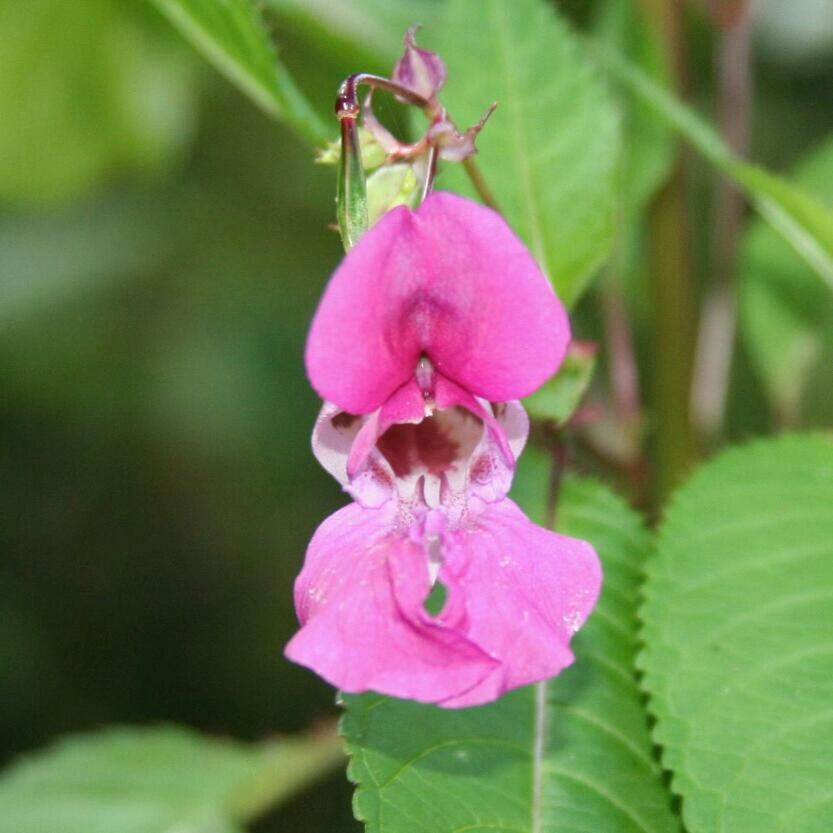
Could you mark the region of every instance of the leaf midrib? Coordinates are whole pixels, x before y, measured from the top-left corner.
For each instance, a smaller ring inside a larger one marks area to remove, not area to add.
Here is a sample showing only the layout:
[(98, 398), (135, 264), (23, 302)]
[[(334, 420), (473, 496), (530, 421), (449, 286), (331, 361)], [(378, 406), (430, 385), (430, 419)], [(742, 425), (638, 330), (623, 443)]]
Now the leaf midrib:
[(546, 736), (546, 717), (547, 691), (548, 683), (545, 681), (535, 684), (533, 712), (532, 762), (531, 804), (530, 813), (531, 833), (541, 833), (542, 817), (543, 767)]

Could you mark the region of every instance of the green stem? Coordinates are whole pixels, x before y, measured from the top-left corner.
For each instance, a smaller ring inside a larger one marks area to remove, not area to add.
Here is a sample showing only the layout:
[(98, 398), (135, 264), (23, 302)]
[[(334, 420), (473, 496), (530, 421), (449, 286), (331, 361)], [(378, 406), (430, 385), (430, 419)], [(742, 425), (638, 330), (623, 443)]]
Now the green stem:
[[(689, 411), (689, 402), (693, 355), (693, 337), (694, 299), (690, 250), (690, 228), (683, 161), (679, 158), (668, 181), (656, 197), (649, 216), (651, 291), (653, 309), (651, 382), (653, 406), (655, 463), (653, 498), (657, 506), (687, 473), (694, 456), (694, 443)], [(642, 0), (643, 13), (658, 35), (679, 91), (684, 75), (682, 5), (676, 0)]]
[(479, 167), (470, 156), (463, 161), (463, 166), (475, 190), (485, 205), (496, 211), (500, 212), (499, 206), (493, 193), (485, 180)]

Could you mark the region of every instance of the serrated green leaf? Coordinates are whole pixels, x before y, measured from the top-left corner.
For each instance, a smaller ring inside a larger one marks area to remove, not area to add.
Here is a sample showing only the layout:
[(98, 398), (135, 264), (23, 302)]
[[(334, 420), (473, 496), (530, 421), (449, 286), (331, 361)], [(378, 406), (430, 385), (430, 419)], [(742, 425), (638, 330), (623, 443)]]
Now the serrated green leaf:
[(193, 73), (189, 57), (172, 39), (162, 36), (141, 11), (120, 0), (77, 0), (71, 3), (35, 0), (24, 3), (0, 0), (0, 165), (0, 201), (19, 204), (57, 203), (76, 198), (116, 176), (152, 174), (175, 158), (190, 135), (193, 124)]
[(599, 48), (597, 54), (612, 76), (653, 109), (656, 114), (686, 138), (703, 156), (737, 183), (760, 213), (790, 244), (828, 286), (833, 290), (833, 211), (810, 194), (761, 168), (736, 158), (712, 126), (676, 99), (640, 69), (606, 48)]
[(242, 823), (307, 785), (339, 759), (336, 745), (325, 737), (313, 740), (290, 740), (261, 747), (211, 739), (181, 728), (166, 727), (149, 729), (115, 728), (63, 739), (44, 751), (30, 755), (6, 770), (0, 778), (0, 833), (243, 833)]
[(329, 130), (309, 104), (279, 61), (257, 5), (251, 0), (152, 0), (157, 6), (192, 44), (233, 83), (254, 100), (267, 114), (284, 121), (302, 137), (314, 144), (324, 144), (336, 130)]
[[(804, 261), (765, 223), (758, 219), (746, 232), (742, 245), (740, 264), (740, 301), (741, 335), (778, 416), (783, 422), (794, 423), (798, 419), (801, 403), (811, 386), (829, 390), (833, 382), (828, 363), (823, 362), (824, 351), (833, 349), (833, 294), (822, 285)], [(795, 173), (795, 182), (833, 207), (833, 140), (829, 140), (800, 165)]]
[[(565, 483), (559, 509), (561, 530), (593, 541), (604, 563), (605, 582), (599, 606), (575, 640), (576, 664), (551, 682), (510, 692), (495, 704), (463, 710), (449, 710), (372, 695), (345, 697), (347, 710), (342, 725), (352, 757), (348, 775), (358, 784), (354, 807), (370, 833), (451, 833), (455, 831), (521, 833), (618, 833), (678, 830), (652, 751), (632, 664), (636, 648), (634, 607), (641, 562), (650, 540), (638, 517), (606, 488), (592, 481), (569, 478)], [(524, 485), (527, 492), (546, 493), (549, 466), (534, 464), (523, 470), (538, 481)]]
[[(448, 66), (449, 78), (441, 98), (460, 128), (475, 123), (492, 101), (499, 106), (478, 138), (477, 162), (504, 215), (528, 245), (566, 304), (574, 304), (607, 254), (612, 239), (616, 171), (619, 148), (618, 121), (603, 82), (584, 53), (583, 46), (564, 21), (542, 0), (452, 0), (436, 34), (426, 30), (423, 40), (441, 54)], [(446, 166), (438, 184), (473, 195), (473, 190), (459, 167)]]
[(645, 652), (641, 659), (650, 706), (657, 719), (655, 739), (664, 746), (663, 763), (673, 772), (673, 787), (683, 798), (683, 817), (689, 833), (773, 833), (779, 831), (822, 833), (833, 829), (833, 638), (833, 440), (795, 435), (734, 450), (705, 465), (674, 498), (660, 532), (656, 559), (649, 562), (646, 600), (643, 608)]

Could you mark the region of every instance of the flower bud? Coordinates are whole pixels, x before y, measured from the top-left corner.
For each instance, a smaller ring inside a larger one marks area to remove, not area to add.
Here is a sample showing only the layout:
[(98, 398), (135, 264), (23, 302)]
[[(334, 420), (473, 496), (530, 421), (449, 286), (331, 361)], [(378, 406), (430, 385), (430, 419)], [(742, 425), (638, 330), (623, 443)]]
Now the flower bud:
[[(380, 144), (372, 131), (360, 125), (357, 129), (360, 144), (362, 165), (365, 171), (371, 171), (381, 166), (386, 160), (387, 152)], [(315, 160), (317, 164), (338, 166), (341, 156), (341, 138), (329, 142), (324, 147), (317, 150)]]
[(414, 36), (419, 27), (413, 26), (407, 30), (404, 40), (405, 46), (405, 52), (394, 68), (392, 80), (416, 93), (429, 101), (434, 101), (437, 93), (445, 83), (447, 75), (445, 64), (437, 54), (417, 47)]
[(367, 178), (367, 207), (370, 227), (388, 211), (396, 206), (405, 205), (411, 208), (415, 207), (419, 194), (418, 179), (411, 165), (403, 163), (382, 167)]

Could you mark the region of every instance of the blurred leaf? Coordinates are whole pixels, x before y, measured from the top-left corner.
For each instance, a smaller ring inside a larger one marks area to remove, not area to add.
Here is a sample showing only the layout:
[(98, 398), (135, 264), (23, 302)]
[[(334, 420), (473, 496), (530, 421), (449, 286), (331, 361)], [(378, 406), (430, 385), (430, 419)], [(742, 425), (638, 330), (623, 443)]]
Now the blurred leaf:
[[(403, 36), (410, 26), (420, 24), (431, 29), (442, 5), (438, 0), (266, 0), (266, 6), (282, 19), (289, 20), (306, 28), (316, 42), (347, 49), (355, 60), (369, 59), (390, 71), (403, 52)], [(357, 65), (354, 71), (368, 71), (367, 67)]]
[(705, 465), (673, 499), (660, 532), (657, 557), (647, 564), (648, 582), (643, 609), (645, 652), (640, 661), (656, 722), (655, 739), (664, 747), (663, 764), (673, 772), (672, 788), (683, 797), (683, 817), (689, 833), (774, 833), (782, 830), (825, 833), (833, 824), (830, 786), (833, 782), (833, 637), (833, 443), (828, 438), (792, 436), (733, 450)]
[[(820, 365), (826, 347), (833, 347), (833, 294), (820, 284), (813, 272), (771, 228), (759, 220), (750, 226), (743, 243), (740, 267), (740, 300), (741, 332), (752, 360), (763, 381), (770, 399), (782, 422), (793, 424), (797, 421), (802, 400), (811, 384), (829, 389), (833, 379)], [(833, 207), (833, 138), (798, 166), (794, 181)]]
[[(354, 808), (371, 833), (448, 833), (455, 830), (572, 833), (670, 832), (678, 830), (657, 763), (653, 760), (646, 719), (632, 666), (636, 649), (635, 601), (641, 562), (649, 548), (649, 538), (639, 518), (606, 488), (590, 480), (567, 479), (559, 509), (559, 529), (592, 541), (604, 562), (605, 583), (598, 607), (575, 640), (577, 664), (552, 681), (511, 692), (492, 705), (455, 711), (368, 694), (345, 697), (347, 709), (342, 726), (352, 756), (348, 775), (358, 784)], [(548, 482), (548, 466), (529, 468), (527, 472), (545, 475), (529, 488), (543, 494)]]
[[(626, 217), (633, 217), (643, 208), (666, 178), (674, 158), (675, 149), (669, 127), (657, 118), (645, 102), (620, 92), (618, 103), (622, 119), (622, 150), (619, 175), (619, 187), (621, 204)], [(637, 4), (615, 0), (609, 0), (602, 4), (594, 24), (594, 30), (601, 41), (639, 67), (659, 84), (665, 84), (669, 78), (660, 43), (652, 31), (641, 20)]]
[(640, 69), (609, 50), (600, 47), (597, 54), (611, 75), (652, 108), (656, 114), (684, 136), (706, 159), (723, 171), (739, 185), (762, 215), (794, 248), (833, 291), (833, 211), (809, 194), (763, 169), (736, 158), (708, 122), (681, 103)]
[(0, 781), (0, 832), (5, 833), (243, 833), (242, 824), (300, 790), (325, 773), (341, 759), (340, 744), (330, 737), (283, 741), (261, 747), (210, 739), (181, 728), (115, 728), (64, 739), (44, 751), (27, 757), (6, 770)]
[(727, 170), (745, 189), (762, 215), (794, 248), (833, 291), (833, 211), (807, 192), (799, 189), (765, 170), (751, 165), (736, 162), (728, 165)]
[[(605, 257), (611, 244), (619, 136), (616, 114), (601, 78), (585, 55), (582, 44), (560, 17), (542, 0), (452, 0), (436, 37), (426, 31), (424, 41), (435, 46), (447, 63), (450, 77), (442, 99), (459, 126), (472, 125), (495, 99), (500, 106), (478, 138), (478, 164), (506, 218), (525, 240), (564, 302), (574, 304)], [(446, 167), (439, 186), (474, 193), (461, 169)]]
[(596, 364), (596, 345), (573, 341), (566, 357), (557, 374), (523, 402), (532, 417), (551, 420), (560, 425), (564, 425), (576, 411), (592, 379)]
[(332, 133), (310, 106), (280, 63), (257, 4), (250, 0), (225, 0), (221, 3), (211, 0), (153, 0), (158, 7), (194, 46), (230, 80), (248, 95), (268, 114), (284, 121), (311, 144), (324, 144)]
[(152, 172), (171, 159), (189, 137), (193, 121), (193, 75), (187, 53), (129, 4), (118, 0), (79, 0), (70, 4), (35, 0), (26, 3), (0, 0), (0, 156), (0, 200), (27, 203), (67, 200), (116, 175)]
[(0, 219), (0, 272), (4, 276), (0, 286), (0, 331), (29, 321), (58, 306), (103, 287), (110, 288), (125, 278), (151, 268), (164, 257), (168, 233), (173, 224), (175, 206), (143, 195), (121, 192), (105, 200), (73, 206), (72, 209), (27, 215), (21, 214)]
[(804, 66), (828, 60), (833, 52), (833, 6), (826, 0), (792, 0), (787, 5), (779, 0), (759, 0), (756, 10), (756, 28), (757, 42), (767, 59), (789, 64)]

